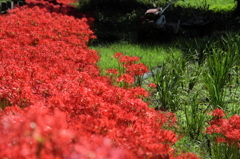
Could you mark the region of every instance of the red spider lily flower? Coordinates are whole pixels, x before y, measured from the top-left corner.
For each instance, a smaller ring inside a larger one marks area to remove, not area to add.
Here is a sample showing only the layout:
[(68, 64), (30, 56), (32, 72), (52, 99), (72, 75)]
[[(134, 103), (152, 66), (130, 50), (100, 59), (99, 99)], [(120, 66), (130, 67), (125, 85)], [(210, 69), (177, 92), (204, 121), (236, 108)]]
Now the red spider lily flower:
[(195, 154), (191, 153), (183, 153), (180, 155), (175, 157), (171, 157), (171, 159), (202, 159), (200, 158)]
[(123, 57), (124, 56), (123, 53), (119, 52), (118, 52), (116, 53), (115, 53), (113, 57), (117, 59), (119, 59)]
[(128, 67), (128, 66), (137, 62), (140, 60), (139, 58), (135, 56), (131, 57), (132, 56), (125, 56), (127, 55), (123, 56), (119, 59), (119, 61), (124, 67)]
[(229, 119), (229, 124), (234, 125), (232, 126), (236, 129), (240, 129), (240, 116), (235, 114), (236, 115), (234, 115), (230, 118)]
[(224, 111), (222, 109), (216, 108), (218, 109), (213, 110), (211, 114), (209, 115), (211, 115), (215, 118), (221, 118), (225, 116)]
[(132, 91), (132, 95), (136, 97), (148, 97), (149, 95), (149, 93), (144, 89), (140, 87), (135, 87), (130, 89), (128, 89)]
[(108, 74), (119, 74), (118, 70), (116, 69), (109, 69), (105, 72)]
[(216, 139), (216, 143), (222, 143), (226, 142), (225, 138), (221, 137), (217, 137)]
[(128, 65), (126, 69), (127, 73), (128, 73), (132, 76), (139, 76), (143, 75), (143, 74), (148, 72), (148, 70), (147, 66), (143, 65), (145, 64), (139, 63), (138, 64), (134, 64)]
[(210, 126), (206, 128), (206, 133), (211, 134), (217, 134), (221, 135), (221, 138), (216, 141), (223, 142), (231, 143), (238, 142), (240, 139), (240, 116), (236, 115), (234, 115), (228, 119), (222, 119), (216, 118), (210, 121)]
[(120, 76), (117, 80), (117, 82), (125, 82), (129, 84), (133, 84), (134, 82), (134, 78), (128, 74), (124, 74)]
[(226, 139), (228, 139), (232, 141), (239, 141), (240, 139), (240, 116), (235, 114), (235, 116), (234, 114), (231, 118), (230, 116), (228, 126), (226, 129), (226, 131), (224, 135), (228, 138)]
[(148, 86), (148, 87), (152, 88), (156, 88), (157, 86), (157, 85), (153, 83), (149, 83)]
[(229, 122), (225, 119), (215, 119), (217, 120), (212, 120), (208, 123), (212, 126), (207, 127), (207, 131), (206, 132), (210, 134), (213, 133), (220, 133), (221, 131), (221, 126), (224, 126), (222, 125), (226, 126), (228, 123)]
[(75, 152), (72, 154), (70, 158), (89, 158), (89, 156), (93, 156), (92, 157), (97, 159), (98, 158), (118, 159), (124, 159), (122, 158), (133, 159), (137, 159), (128, 151), (123, 149), (119, 149), (113, 148), (111, 140), (104, 138), (100, 136), (93, 136), (90, 140), (90, 141), (83, 140), (82, 139), (81, 144), (76, 145), (74, 148)]

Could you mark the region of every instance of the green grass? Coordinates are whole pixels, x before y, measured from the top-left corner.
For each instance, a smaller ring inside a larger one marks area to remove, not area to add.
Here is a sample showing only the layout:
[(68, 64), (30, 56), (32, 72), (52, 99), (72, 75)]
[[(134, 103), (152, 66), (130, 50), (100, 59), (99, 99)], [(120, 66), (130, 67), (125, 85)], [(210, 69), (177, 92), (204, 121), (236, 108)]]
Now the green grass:
[[(234, 8), (236, 4), (235, 1), (236, 0), (187, 0), (181, 1), (183, 0), (178, 0), (178, 1), (174, 3), (174, 6), (189, 6), (199, 7), (203, 7), (203, 3), (205, 6), (209, 6), (209, 9), (212, 10), (217, 11), (221, 10), (228, 11)], [(165, 6), (161, 3), (166, 3), (166, 0), (155, 0), (157, 6), (162, 7), (164, 7)], [(151, 1), (149, 0), (137, 0), (140, 2), (151, 5)]]
[(189, 5), (197, 7), (204, 7), (203, 4), (204, 4), (206, 8), (208, 5), (210, 10), (219, 11), (221, 10), (228, 11), (232, 10), (235, 6), (236, 4), (234, 0), (186, 0), (183, 2), (184, 1), (180, 1), (176, 4), (182, 6), (187, 6)]
[(113, 55), (117, 52), (121, 52), (126, 55), (133, 56), (137, 56), (141, 59), (140, 62), (145, 64), (149, 69), (153, 68), (157, 66), (170, 56), (173, 54), (177, 57), (181, 52), (180, 50), (175, 48), (171, 48), (170, 46), (161, 44), (154, 44), (150, 45), (144, 44), (132, 44), (125, 42), (118, 42), (120, 43), (106, 44), (100, 44), (96, 46), (91, 46), (90, 48), (98, 51), (99, 54), (101, 59), (98, 64), (100, 68), (101, 68), (103, 73), (108, 69), (113, 68), (117, 69), (118, 68), (118, 64), (116, 60), (116, 59), (113, 58)]

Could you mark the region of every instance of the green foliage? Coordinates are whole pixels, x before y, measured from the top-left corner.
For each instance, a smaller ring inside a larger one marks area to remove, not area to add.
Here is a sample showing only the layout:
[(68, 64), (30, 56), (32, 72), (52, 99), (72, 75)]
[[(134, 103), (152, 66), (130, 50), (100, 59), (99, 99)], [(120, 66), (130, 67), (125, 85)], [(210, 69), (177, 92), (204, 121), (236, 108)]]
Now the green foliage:
[(166, 61), (162, 62), (156, 69), (152, 71), (154, 84), (155, 83), (157, 85), (156, 90), (157, 88), (157, 97), (156, 97), (159, 101), (159, 108), (165, 110), (170, 110), (174, 111), (178, 110), (179, 102), (178, 96), (179, 92), (179, 88), (182, 86), (183, 74), (185, 70), (186, 66), (186, 61), (185, 61), (180, 57), (174, 58), (176, 57), (170, 56), (170, 58), (167, 58)]
[(190, 100), (190, 106), (185, 105), (184, 112), (186, 120), (186, 126), (185, 130), (188, 136), (192, 139), (196, 140), (201, 139), (202, 131), (205, 128), (207, 119), (206, 113), (207, 111), (207, 107), (201, 107), (201, 105), (198, 101), (198, 93), (196, 93)]
[(206, 8), (217, 12), (218, 11), (228, 11), (232, 10), (235, 6), (236, 5), (234, 1), (235, 0), (200, 0), (202, 1), (196, 0), (186, 0), (183, 2), (179, 1), (179, 4), (182, 6), (194, 6), (198, 8), (200, 7), (207, 6), (209, 6)]
[(227, 39), (223, 37), (221, 38), (223, 39), (215, 43), (209, 48), (208, 49), (208, 55), (206, 63), (207, 63), (207, 68), (205, 73), (204, 74), (204, 79), (205, 86), (207, 89), (209, 93), (210, 98), (214, 108), (219, 107), (225, 109), (226, 109), (226, 104), (224, 103), (225, 89), (226, 85), (228, 84), (231, 77), (231, 70), (235, 67), (239, 60), (239, 52), (238, 45), (239, 43), (235, 41), (230, 37), (232, 35), (227, 35)]
[(200, 138), (200, 140), (195, 140), (186, 135), (184, 135), (175, 145), (176, 149), (181, 150), (185, 152), (193, 152), (203, 159), (211, 159), (209, 151), (208, 139), (205, 136)]
[(212, 159), (239, 159), (239, 152), (238, 143), (236, 142), (232, 144), (217, 142), (216, 143), (215, 139), (216, 138), (212, 139), (211, 144), (211, 153)]

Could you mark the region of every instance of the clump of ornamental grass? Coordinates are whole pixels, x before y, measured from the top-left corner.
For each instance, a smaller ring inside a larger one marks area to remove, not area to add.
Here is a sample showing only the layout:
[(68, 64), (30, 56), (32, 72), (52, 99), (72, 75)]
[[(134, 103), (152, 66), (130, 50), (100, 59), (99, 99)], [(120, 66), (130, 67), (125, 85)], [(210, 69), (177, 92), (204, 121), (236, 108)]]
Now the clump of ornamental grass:
[(234, 68), (238, 63), (239, 59), (238, 42), (233, 39), (231, 35), (227, 35), (226, 38), (224, 37), (219, 41), (213, 44), (207, 49), (206, 68), (205, 72), (203, 74), (204, 81), (205, 87), (208, 91), (211, 102), (212, 107), (214, 108), (218, 108), (226, 109), (227, 107), (225, 100), (226, 92), (226, 87), (229, 83), (232, 78), (232, 71)]
[(185, 132), (191, 139), (196, 140), (200, 139), (202, 136), (202, 131), (205, 127), (205, 124), (207, 117), (205, 113), (207, 110), (207, 108), (203, 109), (198, 101), (198, 93), (195, 95), (194, 95), (190, 101), (190, 106), (185, 106), (184, 108), (184, 112), (186, 123)]
[(186, 69), (186, 66), (187, 62), (183, 59), (180, 57), (174, 57), (172, 56), (168, 58), (163, 62), (154, 70), (152, 70), (153, 83), (156, 84), (156, 89), (157, 93), (156, 94), (156, 98), (158, 101), (157, 109), (168, 110), (174, 111), (178, 110), (179, 102), (179, 96), (180, 90), (183, 86), (183, 75)]

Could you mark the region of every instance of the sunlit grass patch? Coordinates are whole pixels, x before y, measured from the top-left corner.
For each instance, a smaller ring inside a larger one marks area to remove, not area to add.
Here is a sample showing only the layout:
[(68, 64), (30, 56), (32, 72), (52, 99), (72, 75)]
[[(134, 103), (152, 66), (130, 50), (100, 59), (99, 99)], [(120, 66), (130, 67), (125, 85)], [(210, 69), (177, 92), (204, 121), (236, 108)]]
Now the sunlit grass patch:
[(167, 45), (157, 44), (150, 45), (144, 44), (132, 44), (121, 42), (120, 43), (108, 44), (103, 44), (96, 46), (92, 46), (91, 48), (98, 51), (98, 52), (100, 56), (101, 57), (99, 62), (98, 63), (99, 67), (103, 70), (106, 70), (112, 68), (117, 68), (118, 66), (117, 61), (111, 57), (117, 52), (121, 52), (127, 55), (132, 56), (136, 56), (140, 58), (140, 62), (145, 64), (148, 68), (153, 68), (157, 66), (162, 62), (169, 56), (173, 55), (177, 56), (182, 52), (178, 49)]
[(186, 1), (181, 1), (177, 2), (178, 5), (183, 6), (187, 6), (202, 7), (200, 8), (204, 7), (208, 7), (210, 8), (206, 8), (204, 9), (209, 9), (215, 11), (231, 11), (236, 6), (236, 2), (233, 0), (199, 0), (201, 1), (197, 0), (184, 0)]

